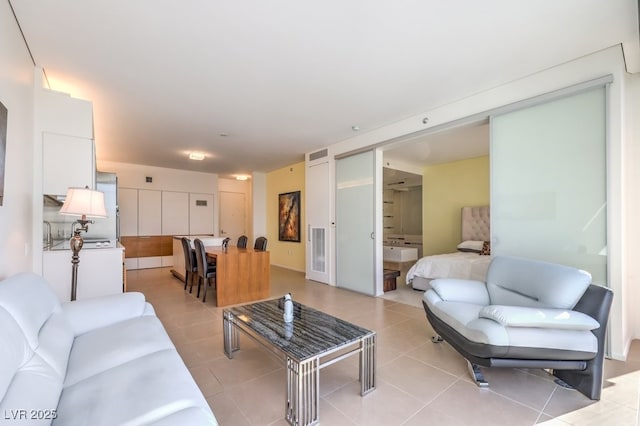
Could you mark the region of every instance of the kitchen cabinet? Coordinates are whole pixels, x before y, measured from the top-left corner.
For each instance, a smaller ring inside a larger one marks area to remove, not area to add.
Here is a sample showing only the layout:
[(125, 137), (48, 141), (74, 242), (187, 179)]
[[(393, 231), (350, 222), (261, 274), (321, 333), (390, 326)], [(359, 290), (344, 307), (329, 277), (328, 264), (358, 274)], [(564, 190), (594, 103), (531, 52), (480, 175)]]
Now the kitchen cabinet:
[(96, 168), (95, 159), (94, 141), (90, 139), (47, 132), (43, 132), (43, 194), (66, 195), (68, 187), (84, 187), (95, 188), (95, 172)]
[(119, 209), (120, 231), (121, 236), (138, 236), (138, 189), (122, 188), (118, 188), (118, 205)]
[(174, 266), (174, 261), (172, 239), (174, 235), (188, 235), (190, 229), (203, 230), (202, 234), (213, 234), (213, 194), (200, 194), (184, 192), (152, 190), (129, 188), (119, 188), (119, 197), (121, 242), (126, 248), (125, 266), (127, 270)]
[(42, 88), (44, 89), (37, 91), (36, 96), (37, 121), (34, 126), (44, 132), (49, 132), (64, 135), (70, 135), (92, 139), (94, 134), (92, 102), (85, 100), (71, 97), (69, 94)]
[(189, 193), (183, 192), (162, 191), (162, 235), (184, 235), (189, 233)]
[[(78, 266), (77, 289), (76, 295), (78, 300), (113, 294), (122, 293), (124, 284), (123, 277), (123, 248), (119, 246), (106, 248), (82, 249), (79, 254), (80, 262)], [(72, 267), (71, 261), (72, 252), (68, 250), (43, 251), (43, 276), (51, 285), (55, 293), (62, 303), (70, 300)]]
[(189, 235), (212, 235), (214, 231), (214, 203), (213, 194), (189, 193)]
[(153, 190), (148, 190), (138, 189), (138, 225), (137, 236), (147, 236), (162, 235), (162, 195), (161, 191)]

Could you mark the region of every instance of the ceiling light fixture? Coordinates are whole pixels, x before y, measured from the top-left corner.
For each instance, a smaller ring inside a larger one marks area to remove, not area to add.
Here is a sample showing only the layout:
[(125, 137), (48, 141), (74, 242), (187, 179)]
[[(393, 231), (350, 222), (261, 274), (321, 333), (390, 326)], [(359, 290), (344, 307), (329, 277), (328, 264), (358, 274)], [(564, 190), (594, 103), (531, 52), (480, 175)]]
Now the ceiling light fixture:
[(236, 175), (236, 180), (243, 181), (249, 180), (247, 179), (250, 178), (246, 175)]
[(193, 160), (197, 160), (199, 161), (204, 160), (205, 156), (205, 154), (203, 153), (197, 152), (193, 152), (189, 154), (189, 159)]
[(353, 131), (358, 131), (360, 130), (359, 126), (355, 125), (353, 125), (352, 128)]

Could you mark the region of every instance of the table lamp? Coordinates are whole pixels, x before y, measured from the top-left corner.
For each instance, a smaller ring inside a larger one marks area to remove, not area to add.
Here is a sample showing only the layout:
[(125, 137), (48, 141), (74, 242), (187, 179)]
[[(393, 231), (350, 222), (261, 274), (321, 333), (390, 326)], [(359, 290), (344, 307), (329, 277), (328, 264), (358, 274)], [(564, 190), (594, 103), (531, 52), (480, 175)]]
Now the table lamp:
[(72, 187), (68, 189), (65, 201), (59, 212), (61, 215), (76, 216), (81, 217), (72, 225), (73, 235), (70, 240), (70, 247), (72, 251), (72, 260), (71, 301), (76, 300), (77, 278), (77, 272), (79, 260), (79, 253), (83, 245), (83, 240), (81, 234), (82, 231), (88, 231), (88, 224), (93, 222), (86, 217), (103, 218), (107, 217), (104, 201), (104, 193), (87, 188), (76, 188)]

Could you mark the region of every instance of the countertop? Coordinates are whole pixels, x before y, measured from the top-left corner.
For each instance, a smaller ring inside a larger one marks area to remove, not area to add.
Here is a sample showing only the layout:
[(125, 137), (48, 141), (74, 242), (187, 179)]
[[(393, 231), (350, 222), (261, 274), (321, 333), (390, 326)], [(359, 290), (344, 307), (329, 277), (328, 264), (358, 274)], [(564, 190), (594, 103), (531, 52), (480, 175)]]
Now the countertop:
[[(116, 248), (120, 249), (124, 248), (118, 240), (102, 239), (83, 239), (83, 245), (82, 250), (89, 249), (101, 249)], [(55, 251), (66, 250), (71, 251), (69, 239), (59, 240), (55, 238), (51, 247), (47, 247), (45, 242), (43, 247), (43, 251)]]

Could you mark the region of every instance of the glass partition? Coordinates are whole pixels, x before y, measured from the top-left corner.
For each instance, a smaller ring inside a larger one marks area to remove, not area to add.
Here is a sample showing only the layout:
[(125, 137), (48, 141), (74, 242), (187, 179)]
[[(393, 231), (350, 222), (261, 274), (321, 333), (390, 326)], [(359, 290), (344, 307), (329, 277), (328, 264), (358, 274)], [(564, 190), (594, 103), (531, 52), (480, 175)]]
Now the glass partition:
[(530, 107), (491, 117), (491, 213), (492, 255), (513, 255), (538, 259), (578, 267), (592, 273), (594, 283), (607, 285), (607, 274), (606, 113), (606, 88), (603, 86)]

